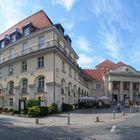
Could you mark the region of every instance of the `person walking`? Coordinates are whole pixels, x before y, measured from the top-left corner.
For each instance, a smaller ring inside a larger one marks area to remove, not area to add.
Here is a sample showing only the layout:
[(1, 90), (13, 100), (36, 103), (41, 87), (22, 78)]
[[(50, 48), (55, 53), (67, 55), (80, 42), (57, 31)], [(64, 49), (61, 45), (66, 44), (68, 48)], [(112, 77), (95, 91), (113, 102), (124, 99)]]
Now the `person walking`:
[(118, 101), (117, 106), (117, 112), (120, 113), (121, 113), (121, 105)]

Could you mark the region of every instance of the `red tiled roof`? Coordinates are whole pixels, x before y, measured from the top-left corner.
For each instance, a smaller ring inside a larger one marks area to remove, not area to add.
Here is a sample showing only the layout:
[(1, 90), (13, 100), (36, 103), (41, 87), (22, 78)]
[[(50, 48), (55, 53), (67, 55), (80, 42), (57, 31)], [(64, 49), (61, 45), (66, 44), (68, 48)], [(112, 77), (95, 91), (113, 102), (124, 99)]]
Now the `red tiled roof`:
[(119, 61), (116, 65), (115, 63), (115, 66), (112, 68), (115, 69), (121, 66), (126, 66), (126, 64), (120, 61), (120, 63)]
[(23, 26), (30, 22), (34, 25), (33, 26), (37, 27), (39, 29), (48, 27), (52, 25), (53, 25), (52, 21), (50, 20), (43, 10), (40, 10), (40, 11), (26, 18), (10, 28), (1, 34), (0, 35), (0, 40), (7, 35), (11, 34), (13, 31), (17, 29), (17, 28), (21, 30)]
[[(98, 69), (83, 69), (83, 71), (84, 77), (86, 81), (99, 80), (103, 80), (103, 77), (106, 72), (112, 69), (115, 69), (119, 67), (120, 66), (125, 66), (126, 64), (120, 61), (121, 62), (116, 63), (116, 64), (109, 60), (106, 60), (104, 61), (95, 67)], [(108, 68), (109, 68), (109, 70), (105, 69)]]
[(100, 68), (98, 69), (103, 68), (107, 68), (112, 69), (115, 65), (115, 63), (107, 59), (107, 60), (104, 61), (96, 66), (96, 68)]
[(104, 70), (98, 69), (84, 69), (83, 71), (85, 80), (87, 81), (96, 80), (103, 80)]

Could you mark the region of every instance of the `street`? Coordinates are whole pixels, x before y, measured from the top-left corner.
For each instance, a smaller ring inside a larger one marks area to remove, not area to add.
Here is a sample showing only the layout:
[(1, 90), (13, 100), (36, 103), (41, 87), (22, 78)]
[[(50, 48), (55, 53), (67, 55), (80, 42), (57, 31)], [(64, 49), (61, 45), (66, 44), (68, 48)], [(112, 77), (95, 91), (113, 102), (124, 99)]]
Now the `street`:
[(25, 125), (17, 126), (12, 124), (12, 120), (5, 118), (0, 118), (0, 140), (32, 140), (30, 139), (39, 140), (140, 140), (139, 131), (140, 133), (140, 115), (139, 112), (136, 116), (120, 122), (106, 125), (94, 126), (84, 126), (80, 127), (72, 126), (47, 126), (43, 125), (32, 127), (34, 126), (30, 127)]

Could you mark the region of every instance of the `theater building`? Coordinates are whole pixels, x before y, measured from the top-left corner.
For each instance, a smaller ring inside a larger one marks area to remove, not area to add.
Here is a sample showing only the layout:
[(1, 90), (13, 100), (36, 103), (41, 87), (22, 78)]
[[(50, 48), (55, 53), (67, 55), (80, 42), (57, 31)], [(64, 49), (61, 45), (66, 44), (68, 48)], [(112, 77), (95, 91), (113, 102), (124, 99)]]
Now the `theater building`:
[(20, 101), (24, 101), (35, 98), (40, 98), (45, 101), (46, 105), (53, 103), (57, 103), (60, 110), (63, 102), (73, 104), (78, 102), (78, 98), (89, 95), (89, 89), (87, 88), (87, 84), (83, 78), (82, 70), (77, 63), (79, 57), (72, 47), (72, 42), (69, 36), (65, 34), (64, 28), (59, 24), (53, 24), (46, 14), (42, 10), (34, 14), (21, 21), (4, 32), (0, 36), (0, 107), (6, 107), (13, 108), (17, 110), (22, 106)]
[(116, 99), (116, 101), (121, 101), (122, 103), (125, 99), (125, 97), (129, 97), (132, 101), (136, 100), (140, 98), (140, 72), (138, 71), (134, 68), (133, 67), (122, 62), (115, 63), (110, 61), (111, 60), (105, 60), (105, 61), (96, 66), (96, 68), (94, 69), (85, 69), (83, 70), (85, 78), (88, 84), (89, 88), (89, 94), (90, 94), (95, 97), (105, 96), (109, 97), (110, 101), (111, 101), (114, 99)]

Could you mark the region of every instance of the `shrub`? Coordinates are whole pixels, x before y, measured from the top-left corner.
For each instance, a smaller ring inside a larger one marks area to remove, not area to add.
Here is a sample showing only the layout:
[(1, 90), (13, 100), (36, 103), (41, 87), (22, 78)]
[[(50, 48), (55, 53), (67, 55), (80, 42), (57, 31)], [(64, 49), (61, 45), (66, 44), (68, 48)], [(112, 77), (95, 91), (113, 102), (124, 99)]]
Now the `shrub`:
[(9, 108), (9, 112), (13, 112), (13, 111), (12, 107), (10, 110)]
[(86, 103), (84, 102), (79, 102), (78, 104), (78, 108), (81, 108), (79, 109), (84, 108)]
[(40, 107), (36, 106), (32, 106), (34, 107), (29, 108), (28, 112), (28, 116), (35, 117), (41, 116), (40, 115)]
[(48, 106), (49, 112), (51, 114), (59, 113), (58, 112), (58, 107), (56, 103), (52, 103), (52, 104)]
[(20, 114), (20, 111), (18, 110), (13, 110), (13, 113), (16, 114)]
[(5, 108), (2, 110), (6, 113), (8, 113), (9, 112), (8, 108)]
[(3, 108), (0, 108), (0, 113), (4, 112), (3, 111)]
[(64, 103), (62, 105), (62, 111), (69, 111), (73, 110), (73, 105)]
[(48, 107), (40, 107), (40, 116), (44, 116), (48, 115), (49, 109), (48, 111)]
[(36, 99), (31, 99), (27, 101), (26, 107), (29, 108), (33, 107), (34, 106), (39, 106), (40, 100)]

